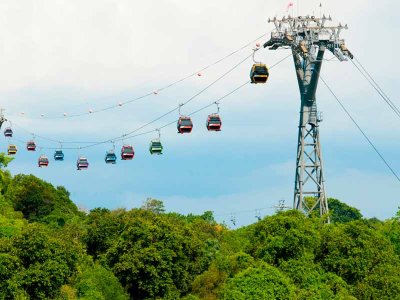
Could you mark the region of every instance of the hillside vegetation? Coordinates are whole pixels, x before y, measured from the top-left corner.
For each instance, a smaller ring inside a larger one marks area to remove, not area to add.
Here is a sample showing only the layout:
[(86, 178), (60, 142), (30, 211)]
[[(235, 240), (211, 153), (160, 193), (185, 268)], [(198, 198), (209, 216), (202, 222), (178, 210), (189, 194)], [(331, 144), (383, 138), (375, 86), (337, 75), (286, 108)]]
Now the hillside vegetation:
[[(335, 199), (330, 199), (333, 223), (328, 225), (316, 216), (308, 218), (296, 211), (281, 212), (265, 218), (254, 224), (236, 230), (232, 230), (216, 222), (211, 212), (206, 212), (202, 215), (185, 215), (165, 212), (162, 202), (154, 199), (148, 199), (141, 208), (129, 210), (112, 210), (97, 208), (86, 214), (78, 210), (65, 187), (55, 187), (31, 175), (12, 176), (7, 171), (1, 170), (0, 178), (0, 299), (183, 299), (187, 300), (204, 299), (246, 300), (251, 299), (400, 299), (400, 214), (390, 220), (364, 219), (358, 210)], [(9, 162), (0, 154), (0, 163), (3, 167)]]

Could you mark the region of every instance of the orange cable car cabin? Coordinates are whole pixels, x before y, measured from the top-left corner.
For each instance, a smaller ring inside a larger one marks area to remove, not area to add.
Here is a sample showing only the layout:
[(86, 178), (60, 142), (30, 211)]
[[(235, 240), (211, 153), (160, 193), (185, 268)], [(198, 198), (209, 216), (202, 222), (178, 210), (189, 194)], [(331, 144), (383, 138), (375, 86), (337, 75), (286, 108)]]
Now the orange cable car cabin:
[(251, 84), (252, 83), (256, 84), (259, 83), (266, 83), (269, 77), (269, 71), (266, 65), (265, 64), (257, 63), (255, 65), (254, 63), (250, 73)]
[(11, 144), (9, 145), (8, 146), (7, 151), (8, 155), (14, 155), (16, 154), (18, 150), (16, 145), (12, 144)]

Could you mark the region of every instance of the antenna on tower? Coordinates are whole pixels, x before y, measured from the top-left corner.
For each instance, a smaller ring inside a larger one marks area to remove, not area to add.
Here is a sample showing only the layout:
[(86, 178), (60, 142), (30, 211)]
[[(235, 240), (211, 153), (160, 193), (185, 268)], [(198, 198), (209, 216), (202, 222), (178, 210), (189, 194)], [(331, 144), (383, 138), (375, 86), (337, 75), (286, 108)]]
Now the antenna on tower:
[(282, 212), (288, 209), (290, 209), (290, 207), (285, 205), (285, 201), (286, 200), (283, 199), (279, 200), (278, 205), (275, 205), (271, 207), (274, 208), (276, 213)]
[(318, 17), (322, 18), (322, 3), (321, 1), (319, 5), (320, 11), (320, 16)]

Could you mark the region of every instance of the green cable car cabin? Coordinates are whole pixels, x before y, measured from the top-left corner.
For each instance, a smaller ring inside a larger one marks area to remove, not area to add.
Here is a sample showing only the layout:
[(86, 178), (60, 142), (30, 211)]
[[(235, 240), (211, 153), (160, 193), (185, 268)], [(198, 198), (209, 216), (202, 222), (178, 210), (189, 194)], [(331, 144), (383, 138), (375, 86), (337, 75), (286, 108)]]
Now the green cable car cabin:
[(153, 140), (155, 141), (151, 141), (149, 149), (151, 155), (161, 155), (163, 150), (163, 147), (160, 141), (158, 140)]
[(266, 83), (269, 77), (269, 71), (266, 65), (265, 64), (257, 63), (255, 65), (254, 63), (250, 73), (251, 84), (252, 83), (256, 84), (259, 83)]

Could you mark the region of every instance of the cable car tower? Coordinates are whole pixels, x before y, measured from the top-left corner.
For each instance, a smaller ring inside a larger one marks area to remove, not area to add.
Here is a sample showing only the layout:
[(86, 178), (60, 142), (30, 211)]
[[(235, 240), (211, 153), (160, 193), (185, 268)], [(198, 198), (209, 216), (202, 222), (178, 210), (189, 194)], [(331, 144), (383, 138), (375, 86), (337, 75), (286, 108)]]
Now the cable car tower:
[[(291, 49), (293, 56), (294, 62), (301, 98), (300, 117), (298, 133), (298, 142), (296, 164), (294, 199), (293, 208), (309, 214), (315, 209), (319, 209), (321, 217), (329, 212), (328, 204), (325, 187), (325, 182), (319, 132), (320, 115), (317, 109), (316, 92), (325, 51), (329, 50), (339, 61), (347, 61), (348, 57), (352, 59), (354, 55), (346, 48), (344, 40), (340, 38), (340, 32), (348, 27), (340, 24), (336, 26), (325, 26), (326, 21), (332, 21), (331, 17), (324, 17), (305, 16), (289, 17), (269, 19), (268, 23), (274, 23), (275, 27), (271, 34), (271, 39), (263, 45), (271, 50), (284, 49)], [(314, 197), (316, 201), (309, 202), (305, 201), (305, 197)]]

